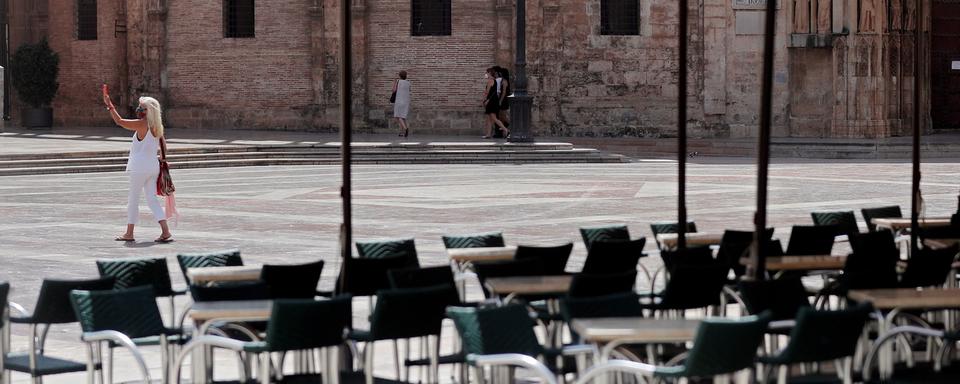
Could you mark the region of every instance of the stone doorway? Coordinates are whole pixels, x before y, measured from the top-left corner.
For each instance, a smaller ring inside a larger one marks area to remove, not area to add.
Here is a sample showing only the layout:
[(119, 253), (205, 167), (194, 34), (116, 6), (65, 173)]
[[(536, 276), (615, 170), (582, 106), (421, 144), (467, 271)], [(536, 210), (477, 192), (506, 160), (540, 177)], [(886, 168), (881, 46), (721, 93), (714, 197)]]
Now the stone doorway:
[(931, 118), (934, 129), (945, 129), (960, 130), (960, 0), (932, 0), (931, 14), (932, 18), (931, 33), (931, 58), (930, 62), (931, 86)]

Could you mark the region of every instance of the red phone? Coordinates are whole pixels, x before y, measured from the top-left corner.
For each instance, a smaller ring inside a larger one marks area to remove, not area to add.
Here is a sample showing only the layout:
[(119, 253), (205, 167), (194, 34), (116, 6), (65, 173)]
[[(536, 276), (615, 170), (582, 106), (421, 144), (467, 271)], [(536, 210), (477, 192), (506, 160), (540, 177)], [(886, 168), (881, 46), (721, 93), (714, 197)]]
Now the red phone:
[(108, 93), (108, 85), (105, 83), (103, 83), (102, 86), (102, 91), (104, 95), (107, 95)]

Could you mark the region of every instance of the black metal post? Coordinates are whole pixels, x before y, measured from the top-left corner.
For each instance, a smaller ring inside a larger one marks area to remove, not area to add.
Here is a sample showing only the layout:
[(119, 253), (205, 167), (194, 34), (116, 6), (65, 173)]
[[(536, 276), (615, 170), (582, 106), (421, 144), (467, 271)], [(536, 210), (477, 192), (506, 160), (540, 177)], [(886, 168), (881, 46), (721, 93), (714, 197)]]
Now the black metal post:
[(525, 24), (525, 0), (516, 0), (516, 18), (515, 65), (514, 78), (512, 82), (514, 93), (510, 98), (511, 133), (510, 142), (533, 142), (534, 138), (531, 126), (532, 97), (527, 92), (528, 83), (526, 71)]
[(921, 208), (920, 187), (921, 174), (920, 165), (920, 150), (921, 116), (920, 108), (921, 96), (921, 84), (920, 77), (921, 73), (919, 66), (921, 55), (921, 42), (923, 23), (922, 10), (923, 0), (916, 0), (916, 18), (914, 36), (915, 36), (913, 73), (914, 77), (913, 112), (913, 142), (912, 165), (911, 206), (911, 256), (916, 254), (916, 252), (919, 248), (918, 239), (918, 232), (919, 228), (918, 221)]
[(767, 214), (767, 197), (770, 139), (772, 119), (772, 96), (773, 78), (776, 7), (777, 0), (767, 0), (765, 16), (765, 28), (761, 92), (761, 105), (758, 153), (757, 209), (754, 217), (755, 224), (754, 239), (751, 249), (751, 256), (753, 263), (753, 279), (762, 280), (765, 276), (765, 264), (764, 239), (763, 234), (766, 228)]
[(685, 196), (686, 184), (687, 134), (686, 130), (687, 112), (687, 88), (688, 14), (689, 10), (688, 0), (679, 0), (678, 61), (678, 116), (677, 120), (678, 142), (678, 208), (677, 249), (683, 251), (686, 247), (687, 217)]
[[(341, 276), (343, 276), (347, 261), (351, 258), (352, 249), (351, 162), (352, 99), (352, 37), (351, 0), (340, 0), (340, 34), (341, 38), (340, 57), (340, 105), (341, 121), (340, 128), (341, 146), (342, 184), (341, 189), (343, 222), (340, 229)], [(341, 278), (339, 283), (343, 284), (345, 280)]]

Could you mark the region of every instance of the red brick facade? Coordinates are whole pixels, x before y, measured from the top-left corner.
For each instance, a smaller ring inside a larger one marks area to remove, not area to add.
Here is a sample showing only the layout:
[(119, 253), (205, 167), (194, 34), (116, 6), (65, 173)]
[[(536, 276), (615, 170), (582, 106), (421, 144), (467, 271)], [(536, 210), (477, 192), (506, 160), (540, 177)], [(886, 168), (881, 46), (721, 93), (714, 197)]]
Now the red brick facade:
[[(75, 0), (11, 0), (11, 47), (46, 35), (61, 58), (61, 87), (54, 104), (57, 125), (109, 125), (98, 98), (98, 83), (106, 81), (125, 105), (132, 106), (139, 95), (158, 96), (165, 108), (168, 126), (198, 128), (335, 129), (338, 121), (338, 0), (256, 0), (255, 38), (224, 38), (222, 0), (98, 0), (99, 24), (97, 41), (75, 40)], [(672, 136), (676, 130), (677, 6), (673, 0), (640, 0), (640, 36), (605, 36), (600, 34), (600, 0), (528, 0), (527, 23), (529, 91), (534, 97), (533, 123), (537, 135), (630, 136)], [(452, 0), (452, 36), (411, 36), (411, 0), (352, 0), (353, 26), (355, 120), (359, 131), (384, 132), (395, 129), (389, 97), (391, 83), (399, 70), (407, 70), (414, 94), (409, 122), (414, 133), (479, 135), (484, 121), (480, 107), (484, 69), (495, 64), (512, 68), (513, 0)], [(777, 136), (868, 137), (902, 134), (902, 115), (884, 117), (883, 111), (908, 102), (899, 98), (888, 99), (882, 70), (857, 83), (860, 93), (849, 93), (846, 66), (863, 62), (883, 68), (883, 54), (847, 50), (848, 45), (868, 37), (838, 36), (834, 45), (796, 43), (806, 36), (828, 36), (844, 20), (822, 20), (798, 40), (799, 15), (818, 3), (808, 0), (784, 1), (777, 15), (778, 29), (773, 127)], [(689, 127), (695, 136), (753, 136), (759, 120), (760, 12), (735, 0), (707, 0), (690, 6), (690, 46)], [(853, 105), (867, 112), (851, 113), (842, 108)]]

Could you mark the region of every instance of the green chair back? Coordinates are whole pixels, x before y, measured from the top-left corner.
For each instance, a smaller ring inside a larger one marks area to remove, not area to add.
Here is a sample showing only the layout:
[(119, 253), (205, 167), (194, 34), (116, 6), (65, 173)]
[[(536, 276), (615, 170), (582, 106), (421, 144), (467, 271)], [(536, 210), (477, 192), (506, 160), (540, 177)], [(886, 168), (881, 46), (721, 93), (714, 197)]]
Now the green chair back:
[(407, 239), (375, 241), (356, 242), (356, 246), (359, 258), (379, 259), (383, 258), (398, 257), (405, 258), (407, 267), (417, 267), (419, 264), (414, 238)]
[[(679, 229), (679, 223), (675, 222), (663, 222), (659, 223), (651, 223), (650, 226), (652, 234), (659, 249), (663, 249), (662, 245), (657, 238), (656, 238), (658, 234), (677, 233)], [(695, 222), (690, 221), (687, 223), (686, 232), (691, 233), (697, 232), (697, 228)]]
[(868, 228), (868, 232), (876, 232), (876, 225), (872, 223), (872, 220), (876, 218), (902, 218), (903, 214), (900, 206), (886, 206), (882, 207), (861, 209), (861, 213)]
[(953, 268), (953, 264), (957, 258), (959, 252), (958, 245), (954, 244), (952, 246), (940, 249), (923, 248), (915, 252), (909, 259), (906, 269), (901, 277), (900, 286), (909, 288), (928, 287), (938, 287), (944, 285)]
[(752, 367), (757, 358), (757, 352), (769, 323), (769, 316), (761, 315), (732, 320), (726, 319), (705, 319), (698, 328), (692, 347), (681, 371), (675, 375), (689, 377), (708, 377), (732, 373)]
[(40, 289), (36, 306), (32, 315), (28, 322), (36, 324), (59, 324), (77, 322), (77, 317), (72, 308), (70, 292), (74, 290), (88, 290), (99, 291), (112, 289), (114, 285), (114, 277), (106, 277), (97, 279), (81, 280), (62, 280), (44, 279)]
[(273, 265), (267, 264), (262, 267), (260, 279), (268, 285), (271, 298), (278, 299), (292, 299), (296, 298), (307, 299), (311, 299), (317, 295), (317, 286), (323, 270), (324, 264), (324, 260), (319, 260), (311, 263), (290, 265)]
[(569, 243), (559, 246), (554, 246), (542, 247), (519, 245), (516, 251), (515, 260), (535, 259), (539, 260), (542, 266), (544, 275), (561, 275), (565, 274), (566, 265), (573, 247), (573, 243)]
[(501, 232), (489, 232), (487, 233), (482, 233), (466, 235), (447, 235), (441, 237), (446, 248), (450, 249), (459, 248), (499, 247), (506, 246)]
[(636, 284), (637, 270), (635, 269), (624, 272), (605, 274), (594, 274), (580, 273), (573, 275), (569, 290), (567, 294), (568, 297), (593, 297), (629, 293), (633, 292)]
[(611, 317), (643, 317), (643, 308), (640, 302), (640, 297), (636, 293), (630, 292), (618, 293), (602, 296), (580, 297), (567, 297), (561, 300), (561, 312), (565, 321), (570, 327), (570, 332), (573, 340), (579, 340), (579, 336), (572, 326), (572, 320), (577, 319)]
[(620, 273), (630, 271), (636, 271), (639, 259), (645, 256), (643, 252), (646, 241), (645, 237), (632, 240), (597, 240), (593, 242), (582, 267), (581, 272), (591, 274), (605, 274)]
[(446, 312), (448, 317), (453, 320), (463, 342), (463, 351), (467, 354), (476, 354), (481, 355), (507, 353), (517, 353), (535, 357), (543, 353), (543, 348), (539, 343), (533, 329), (534, 322), (523, 305), (508, 305), (501, 307), (482, 308), (468, 307), (449, 307)]
[(141, 258), (139, 259), (98, 260), (96, 263), (101, 277), (115, 277), (114, 289), (123, 289), (147, 285), (152, 287), (155, 294), (159, 297), (166, 297), (174, 295), (172, 288), (169, 272), (165, 258)]
[(147, 286), (139, 286), (133, 288), (118, 290), (102, 290), (98, 291), (80, 290), (75, 290), (70, 293), (71, 303), (77, 318), (84, 332), (92, 332), (108, 330), (117, 331), (126, 335), (131, 338), (157, 336), (166, 332), (156, 301), (156, 296), (151, 287)]
[(580, 232), (587, 250), (591, 248), (594, 242), (599, 241), (622, 240), (631, 240), (627, 225), (611, 225), (610, 226), (580, 227)]
[(772, 280), (741, 280), (738, 284), (738, 290), (750, 314), (757, 314), (768, 311), (772, 314), (772, 320), (784, 320), (795, 319), (799, 310), (810, 306), (807, 293), (799, 275)]
[(432, 335), (439, 335), (446, 307), (459, 303), (459, 295), (455, 287), (443, 285), (429, 287), (382, 290), (377, 293), (377, 301), (370, 322), (370, 334), (374, 340), (404, 339)]
[(777, 355), (765, 360), (775, 364), (791, 364), (813, 362), (828, 361), (853, 355), (864, 327), (873, 309), (869, 303), (862, 303), (850, 309), (835, 311), (818, 311), (811, 308), (802, 308), (798, 313), (796, 324), (791, 333), (788, 345)]
[(321, 348), (343, 344), (346, 335), (345, 330), (351, 327), (352, 314), (351, 309), (352, 295), (340, 295), (329, 300), (295, 299), (283, 299), (274, 301), (268, 326), (265, 340), (270, 351), (285, 351)]
[(193, 253), (177, 254), (178, 263), (183, 274), (185, 281), (190, 282), (186, 272), (190, 268), (229, 266), (242, 266), (243, 262), (240, 253), (239, 249), (202, 253)]
[(838, 211), (836, 212), (812, 212), (811, 216), (815, 225), (819, 226), (836, 225), (839, 231), (838, 235), (841, 234), (852, 236), (860, 233), (854, 212), (852, 211)]

